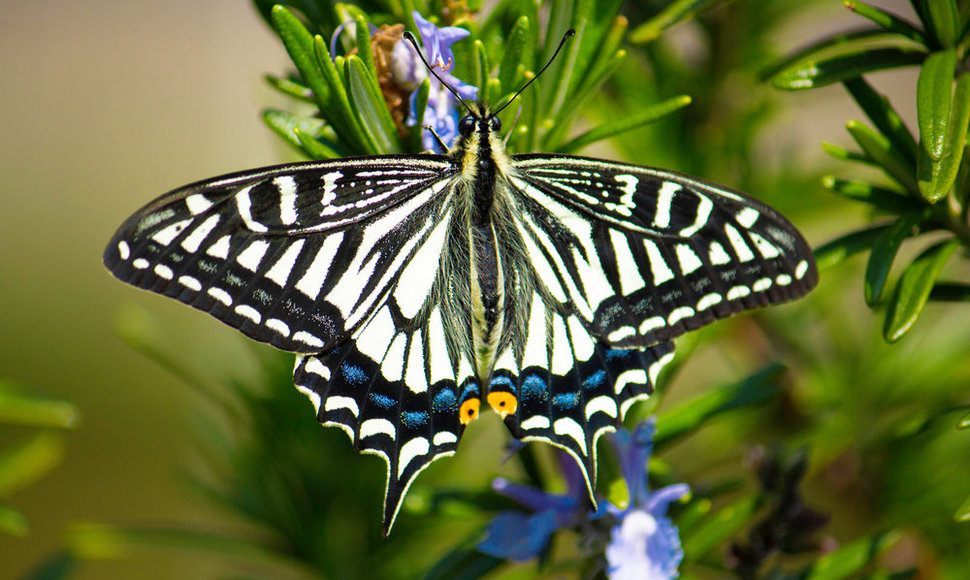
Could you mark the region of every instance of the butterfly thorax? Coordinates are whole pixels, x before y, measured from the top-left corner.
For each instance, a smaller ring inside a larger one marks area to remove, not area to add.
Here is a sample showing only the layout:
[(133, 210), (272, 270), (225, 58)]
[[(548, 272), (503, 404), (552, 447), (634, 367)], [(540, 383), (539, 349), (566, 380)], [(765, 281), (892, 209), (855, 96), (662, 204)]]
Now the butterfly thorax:
[(507, 165), (507, 157), (499, 133), (500, 125), (497, 118), (490, 115), (486, 107), (479, 104), (474, 112), (460, 121), (460, 136), (451, 152), (452, 159), (461, 167), (459, 189), (467, 211), (470, 266), (471, 331), (476, 373), (482, 383), (487, 385), (503, 333), (506, 301), (502, 259), (497, 240), (494, 215), (497, 192), (507, 180), (503, 172)]

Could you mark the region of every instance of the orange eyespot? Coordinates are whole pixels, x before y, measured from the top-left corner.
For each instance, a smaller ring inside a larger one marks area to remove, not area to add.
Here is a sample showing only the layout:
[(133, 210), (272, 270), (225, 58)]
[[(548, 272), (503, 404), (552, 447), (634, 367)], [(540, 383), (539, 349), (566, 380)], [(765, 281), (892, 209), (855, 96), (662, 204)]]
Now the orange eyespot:
[(460, 422), (464, 425), (466, 425), (478, 417), (480, 405), (480, 399), (476, 398), (472, 398), (465, 401), (460, 408), (459, 415)]
[(516, 412), (517, 406), (517, 399), (512, 393), (506, 392), (492, 392), (487, 395), (487, 400), (489, 404), (503, 419), (507, 416)]

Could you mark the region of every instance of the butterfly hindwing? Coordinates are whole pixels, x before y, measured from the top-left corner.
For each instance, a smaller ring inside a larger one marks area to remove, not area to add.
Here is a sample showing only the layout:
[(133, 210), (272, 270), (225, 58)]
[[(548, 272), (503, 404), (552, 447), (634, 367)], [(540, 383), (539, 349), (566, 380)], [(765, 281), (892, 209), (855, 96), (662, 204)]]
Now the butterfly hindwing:
[[(432, 236), (449, 183), (447, 176), (454, 167), (441, 156), (409, 157), (394, 156), (285, 165), (231, 175), (184, 187), (156, 200), (132, 216), (119, 229), (105, 251), (104, 262), (116, 277), (133, 285), (178, 299), (213, 315), (255, 339), (288, 351), (312, 353), (327, 350), (347, 339), (384, 299), (408, 264)], [(420, 302), (411, 298), (422, 291), (398, 294), (403, 307), (413, 316)], [(431, 281), (418, 276), (426, 286)]]
[(505, 423), (516, 438), (526, 441), (535, 440), (545, 441), (565, 450), (575, 458), (582, 468), (591, 497), (596, 475), (596, 442), (601, 434), (615, 430), (632, 404), (651, 395), (660, 370), (673, 358), (673, 343), (667, 342), (644, 349), (615, 349), (591, 336), (574, 313), (563, 313), (566, 309), (550, 304), (537, 293), (532, 297), (527, 326), (519, 345), (514, 340), (498, 358), (489, 388), (488, 400), (492, 407), (504, 415)]
[(379, 455), (386, 461), (388, 472), (384, 511), (385, 532), (389, 531), (408, 487), (417, 475), (434, 460), (454, 453), (464, 429), (459, 413), (466, 401), (478, 401), (480, 391), (467, 360), (445, 346), (445, 324), (439, 307), (433, 306), (423, 310), (428, 315), (418, 322), (397, 318), (392, 304), (386, 304), (347, 342), (321, 355), (298, 356), (293, 378), (297, 388), (312, 400), (321, 423), (340, 427), (346, 431), (358, 450)]
[(532, 239), (534, 262), (546, 261), (547, 279), (560, 285), (559, 293), (566, 298), (594, 335), (614, 346), (631, 347), (653, 345), (737, 312), (799, 297), (814, 286), (817, 275), (809, 246), (783, 217), (769, 207), (742, 194), (680, 174), (636, 166), (583, 158), (545, 155), (523, 155), (512, 157), (518, 176), (512, 179), (534, 216), (524, 221)]

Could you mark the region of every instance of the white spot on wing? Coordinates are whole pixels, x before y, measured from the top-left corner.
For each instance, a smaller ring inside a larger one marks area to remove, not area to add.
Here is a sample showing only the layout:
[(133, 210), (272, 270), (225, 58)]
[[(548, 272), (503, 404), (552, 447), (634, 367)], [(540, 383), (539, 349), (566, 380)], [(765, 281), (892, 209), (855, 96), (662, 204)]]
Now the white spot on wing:
[(688, 275), (700, 268), (704, 264), (688, 245), (684, 244), (678, 244), (676, 247), (676, 255), (682, 275)]
[(218, 258), (225, 259), (228, 257), (228, 253), (230, 249), (230, 235), (224, 235), (218, 239), (215, 243), (206, 250), (206, 254)]
[(611, 242), (614, 252), (616, 267), (619, 275), (621, 292), (626, 295), (630, 294), (645, 287), (645, 282), (641, 276), (631, 251), (627, 237), (615, 230), (610, 229), (609, 233)]
[(423, 437), (417, 437), (410, 440), (401, 447), (400, 451), (398, 467), (398, 478), (402, 475), (409, 463), (419, 456), (426, 455), (430, 449), (429, 441)]
[(319, 414), (321, 402), (321, 398), (320, 395), (311, 389), (297, 384), (296, 387), (298, 391), (302, 393), (309, 398), (314, 407), (316, 413)]
[[(336, 198), (335, 189), (336, 191), (336, 182), (344, 175), (340, 172), (337, 171), (325, 174), (322, 178), (324, 182), (324, 189), (321, 201), (322, 206), (326, 209)], [(320, 215), (324, 215), (322, 211)]]
[(236, 202), (238, 213), (246, 226), (251, 232), (263, 233), (269, 230), (266, 226), (254, 220), (251, 214), (251, 199), (249, 194), (254, 185), (250, 185), (237, 192), (234, 197)]
[(627, 385), (634, 384), (641, 385), (647, 383), (647, 373), (642, 369), (630, 369), (623, 372), (618, 376), (615, 384), (614, 385), (614, 391), (616, 395), (620, 395), (627, 386)]
[(748, 296), (751, 293), (749, 288), (747, 286), (739, 285), (731, 288), (727, 293), (727, 300), (734, 300)]
[(701, 298), (697, 303), (696, 308), (698, 312), (705, 310), (723, 301), (723, 299), (721, 295), (717, 293), (710, 293)]
[(666, 326), (666, 320), (660, 316), (654, 316), (643, 321), (638, 329), (640, 334), (644, 335), (659, 328)]
[(415, 253), (406, 267), (402, 271), (396, 288), (394, 292), (394, 297), (403, 315), (409, 318), (413, 318), (425, 303), (430, 293), (439, 268), (442, 250), (450, 224), (450, 210), (442, 218)]
[(781, 254), (781, 250), (777, 247), (769, 242), (759, 235), (754, 232), (748, 232), (748, 234), (757, 249), (765, 259), (771, 259), (777, 257)]
[(454, 380), (454, 374), (448, 353), (446, 341), (446, 333), (440, 309), (436, 306), (431, 313), (428, 322), (428, 327), (430, 381), (432, 385), (441, 380)]
[(186, 205), (190, 212), (194, 215), (204, 212), (212, 206), (212, 202), (201, 194), (192, 194), (185, 198)]
[(362, 439), (379, 434), (383, 434), (387, 435), (393, 439), (395, 438), (396, 431), (393, 425), (387, 419), (370, 419), (363, 422), (360, 427), (359, 437)]
[(745, 207), (738, 212), (735, 217), (737, 222), (746, 228), (751, 228), (761, 215), (756, 209), (749, 207)]
[(532, 300), (528, 325), (528, 333), (523, 358), (523, 367), (536, 366), (543, 368), (548, 366), (547, 354), (546, 321), (546, 311), (539, 296), (534, 294)]
[(789, 285), (792, 281), (792, 277), (786, 274), (780, 274), (775, 278), (775, 283), (780, 286), (785, 286)]
[(220, 219), (219, 214), (212, 214), (207, 218), (187, 236), (182, 240), (181, 244), (184, 249), (192, 253), (197, 252), (201, 244), (217, 225)]
[(151, 237), (153, 240), (163, 245), (168, 246), (193, 220), (191, 217), (171, 224), (154, 233)]
[(232, 306), (232, 298), (230, 294), (224, 290), (220, 288), (216, 287), (211, 287), (207, 290), (207, 294), (208, 294), (218, 301), (226, 306)]
[(378, 364), (382, 361), (394, 337), (396, 331), (389, 308), (385, 305), (377, 311), (355, 337), (355, 343), (359, 351)]
[(681, 320), (688, 318), (694, 315), (694, 312), (692, 308), (686, 306), (682, 306), (675, 309), (671, 312), (668, 318), (668, 324), (672, 326)]
[(663, 229), (669, 227), (671, 216), (671, 207), (675, 194), (683, 188), (680, 184), (670, 181), (664, 181), (657, 193), (657, 204), (653, 222), (653, 226)]
[(201, 283), (196, 278), (186, 275), (181, 275), (178, 279), (179, 283), (188, 288), (195, 291), (201, 291), (202, 287)]
[(122, 260), (127, 260), (130, 256), (130, 248), (128, 244), (124, 241), (120, 241), (118, 244), (118, 249), (119, 255)]
[(589, 401), (585, 408), (585, 414), (588, 421), (596, 412), (603, 412), (612, 417), (616, 417), (618, 410), (615, 401), (610, 397), (606, 395), (601, 395)]
[(725, 231), (732, 246), (740, 262), (745, 262), (753, 260), (755, 256), (743, 239), (738, 231), (731, 224), (725, 224)]
[(407, 335), (402, 333), (395, 336), (388, 349), (381, 364), (381, 373), (388, 381), (393, 382), (399, 381), (403, 377), (403, 373), (405, 360), (405, 348), (407, 344)]
[(796, 279), (802, 279), (807, 272), (809, 268), (807, 261), (803, 260), (798, 263), (796, 267), (795, 274)]
[(705, 196), (700, 194), (696, 194), (699, 200), (694, 223), (678, 232), (681, 237), (688, 238), (692, 236), (703, 227), (705, 226), (709, 218), (713, 208), (713, 204), (710, 199)]
[(731, 259), (730, 255), (726, 252), (721, 244), (716, 241), (712, 241), (710, 245), (709, 256), (710, 262), (715, 265), (724, 265), (730, 263)]
[(573, 350), (569, 342), (566, 327), (564, 321), (561, 316), (557, 315), (553, 317), (552, 331), (552, 361), (551, 370), (555, 375), (564, 376), (574, 367)]
[(304, 365), (304, 370), (309, 373), (316, 374), (328, 382), (331, 378), (331, 372), (329, 368), (324, 365), (318, 357), (310, 357)]
[(527, 419), (520, 424), (520, 428), (524, 430), (545, 429), (549, 428), (550, 422), (547, 417), (541, 415), (537, 415)]
[(344, 233), (338, 232), (327, 237), (322, 244), (311, 264), (295, 286), (301, 292), (312, 300), (316, 299), (326, 278), (330, 266), (343, 239)]
[(570, 336), (573, 348), (573, 355), (576, 360), (585, 361), (589, 360), (595, 350), (595, 343), (587, 330), (582, 325), (582, 324), (576, 316), (570, 316), (567, 321), (570, 333)]
[(410, 390), (414, 393), (422, 393), (428, 390), (428, 381), (425, 372), (425, 360), (420, 329), (415, 332), (410, 343), (408, 355), (408, 359), (405, 372), (405, 382)]
[(759, 279), (752, 284), (752, 290), (756, 292), (761, 292), (766, 290), (770, 288), (772, 284), (771, 278), (766, 278)]
[(625, 339), (637, 335), (637, 329), (631, 326), (623, 326), (607, 334), (607, 340), (612, 343), (620, 342)]
[(447, 431), (441, 431), (434, 435), (433, 442), (436, 447), (453, 443), (457, 442), (458, 438), (454, 433)]
[(341, 409), (348, 409), (355, 417), (359, 417), (359, 409), (357, 403), (353, 398), (344, 396), (331, 396), (326, 399), (325, 410), (329, 412), (335, 411)]
[(305, 240), (301, 238), (291, 244), (280, 258), (265, 275), (265, 277), (275, 282), (281, 287), (285, 286), (291, 272), (302, 250)]
[(288, 337), (290, 333), (290, 328), (286, 323), (279, 319), (272, 318), (265, 321), (265, 326), (278, 333), (284, 337)]
[(171, 268), (167, 266), (162, 264), (157, 264), (154, 269), (155, 274), (162, 278), (169, 280), (173, 278), (174, 274)]
[(248, 305), (241, 304), (236, 306), (234, 310), (238, 314), (256, 323), (260, 323), (262, 318), (260, 313), (254, 308)]
[(291, 176), (278, 176), (273, 181), (274, 185), (278, 188), (280, 196), (280, 218), (283, 225), (291, 225), (296, 222), (297, 217), (296, 204), (297, 200), (296, 185), (295, 179)]
[(324, 346), (323, 341), (314, 335), (302, 330), (293, 334), (292, 339), (295, 341), (301, 342), (313, 348), (320, 348)]
[(255, 240), (244, 250), (237, 256), (236, 261), (245, 268), (253, 272), (257, 270), (270, 244), (263, 240)]
[(659, 249), (655, 243), (648, 239), (644, 239), (643, 244), (647, 252), (648, 258), (653, 276), (653, 281), (655, 286), (659, 286), (664, 283), (674, 279), (674, 274), (665, 261)]
[(573, 419), (567, 417), (563, 417), (555, 421), (553, 425), (553, 429), (556, 434), (568, 436), (575, 440), (584, 456), (588, 454), (586, 444), (585, 433), (581, 426)]

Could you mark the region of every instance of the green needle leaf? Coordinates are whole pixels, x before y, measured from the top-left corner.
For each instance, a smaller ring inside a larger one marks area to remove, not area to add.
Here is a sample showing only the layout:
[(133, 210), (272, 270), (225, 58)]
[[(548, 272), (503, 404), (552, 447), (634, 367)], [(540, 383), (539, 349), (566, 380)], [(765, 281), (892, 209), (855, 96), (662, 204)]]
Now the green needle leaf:
[(944, 144), (949, 128), (951, 101), (957, 56), (953, 49), (931, 54), (922, 65), (917, 87), (917, 111), (921, 145), (932, 161), (937, 162), (942, 158)]
[(813, 251), (819, 272), (835, 266), (853, 255), (870, 249), (878, 238), (892, 226), (888, 225), (879, 225), (850, 233), (820, 246)]
[(844, 80), (843, 84), (876, 127), (906, 159), (911, 165), (915, 166), (918, 153), (918, 146), (913, 136), (907, 128), (900, 117), (892, 107), (887, 98), (879, 93), (862, 77)]
[(814, 88), (838, 82), (872, 72), (917, 64), (925, 60), (926, 52), (908, 48), (883, 48), (881, 49), (865, 49), (826, 58), (799, 62), (775, 75), (770, 82), (777, 88), (787, 90), (798, 90)]
[(885, 319), (884, 336), (888, 342), (896, 342), (909, 332), (925, 306), (933, 286), (943, 267), (961, 245), (958, 239), (951, 240), (933, 245), (926, 250), (904, 270), (897, 285)]
[(499, 78), (503, 87), (517, 87), (523, 84), (521, 72), (532, 67), (530, 55), (534, 54), (535, 41), (531, 30), (529, 18), (522, 16), (516, 22), (507, 38), (504, 54), (501, 61), (499, 71)]
[(831, 175), (822, 177), (822, 186), (853, 201), (859, 201), (873, 205), (877, 209), (893, 213), (903, 213), (920, 209), (921, 205), (916, 201), (902, 193), (894, 190), (876, 186), (864, 181), (841, 179)]
[(879, 555), (894, 544), (901, 537), (895, 530), (859, 539), (840, 547), (834, 551), (817, 558), (805, 577), (805, 580), (840, 580), (851, 577), (875, 560)]
[(855, 0), (847, 0), (843, 2), (845, 7), (870, 20), (889, 32), (899, 34), (908, 38), (922, 45), (926, 45), (926, 39), (921, 30), (911, 23), (906, 20), (886, 11)]
[(49, 472), (61, 462), (64, 454), (64, 443), (63, 438), (53, 432), (45, 431), (35, 434), (0, 453), (0, 497), (8, 497), (12, 494), (28, 486)]
[(742, 529), (750, 525), (752, 519), (760, 506), (759, 499), (755, 496), (749, 496), (734, 502), (715, 512), (695, 528), (691, 536), (683, 542), (684, 561), (693, 562), (710, 554), (718, 544), (733, 536)]
[(676, 0), (654, 17), (636, 27), (630, 34), (629, 41), (633, 44), (643, 44), (651, 42), (660, 36), (664, 30), (680, 22), (692, 19), (697, 14), (718, 0)]
[(643, 126), (675, 112), (691, 103), (691, 97), (687, 95), (680, 95), (657, 104), (650, 106), (627, 118), (599, 126), (578, 136), (569, 142), (559, 147), (557, 151), (563, 153), (572, 153), (590, 144)]
[(866, 303), (871, 307), (879, 303), (882, 298), (886, 282), (896, 255), (903, 241), (920, 233), (920, 226), (929, 216), (924, 212), (903, 215), (886, 230), (874, 241), (864, 277), (864, 295)]
[(657, 431), (654, 439), (656, 448), (660, 449), (673, 443), (713, 417), (737, 408), (763, 404), (779, 393), (779, 387), (776, 380), (784, 367), (780, 365), (769, 365), (751, 376), (737, 383), (726, 385), (692, 399), (671, 410), (662, 413), (657, 423)]
[(762, 70), (759, 74), (760, 80), (767, 81), (796, 64), (821, 54), (838, 50), (847, 52), (855, 47), (861, 48), (870, 45), (873, 40), (887, 38), (892, 34), (881, 28), (866, 28), (825, 37), (806, 47), (792, 53)]
[(367, 69), (364, 60), (353, 54), (346, 57), (345, 66), (346, 82), (350, 98), (354, 104), (353, 109), (359, 120), (359, 125), (367, 136), (369, 142), (374, 148), (368, 153), (375, 154), (385, 154), (400, 153), (401, 149), (394, 124), (377, 80), (371, 70)]
[(957, 5), (955, 0), (931, 0), (923, 2), (928, 22), (927, 25), (939, 46), (943, 48), (951, 48), (956, 47), (958, 27), (961, 22)]
[(321, 108), (327, 103), (329, 92), (323, 75), (314, 58), (313, 37), (298, 18), (286, 8), (280, 5), (275, 5), (271, 13), (272, 22), (283, 43), (285, 48), (291, 59), (296, 66), (303, 80), (312, 92), (317, 103)]
[(0, 423), (16, 424), (40, 427), (73, 428), (78, 426), (80, 415), (76, 407), (66, 402), (39, 398), (23, 392), (14, 384), (0, 380)]
[(848, 121), (847, 129), (866, 155), (881, 168), (890, 177), (903, 186), (906, 190), (914, 195), (918, 195), (919, 191), (912, 163), (907, 160), (904, 153), (894, 147), (888, 138), (859, 121)]
[(921, 149), (922, 153), (919, 158), (917, 167), (919, 192), (929, 203), (936, 203), (946, 196), (952, 187), (958, 174), (963, 156), (970, 115), (970, 73), (963, 73), (957, 79), (948, 122), (948, 127), (939, 160), (934, 162), (925, 151), (925, 147)]

